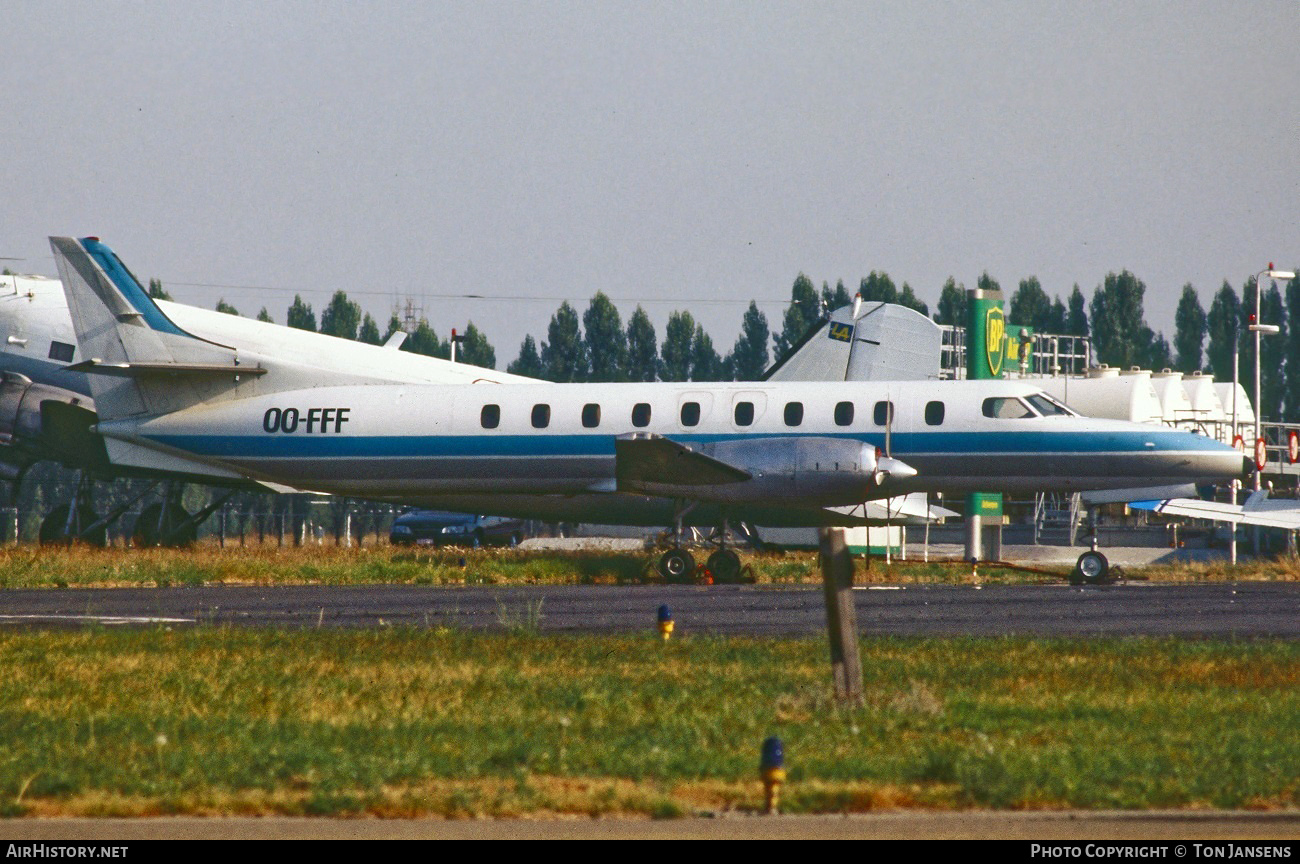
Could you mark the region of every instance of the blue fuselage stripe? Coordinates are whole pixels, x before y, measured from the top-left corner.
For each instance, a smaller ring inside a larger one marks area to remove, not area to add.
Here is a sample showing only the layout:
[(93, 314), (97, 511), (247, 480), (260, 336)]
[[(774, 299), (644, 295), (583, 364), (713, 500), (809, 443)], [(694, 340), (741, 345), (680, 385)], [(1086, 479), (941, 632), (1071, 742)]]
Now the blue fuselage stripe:
[[(232, 436), (163, 434), (146, 436), (159, 444), (217, 459), (300, 458), (307, 459), (377, 457), (386, 458), (478, 457), (613, 457), (615, 436), (611, 434), (584, 434), (389, 436), (360, 436), (300, 433), (291, 435)], [(893, 433), (892, 449), (895, 456), (953, 454), (1073, 454), (1223, 451), (1223, 445), (1206, 437), (1156, 430), (1149, 432), (997, 432)], [(672, 439), (688, 446), (737, 439), (737, 434), (699, 435), (672, 434)], [(822, 434), (808, 437), (836, 437), (884, 447), (884, 434), (862, 433), (850, 435)], [(743, 436), (750, 439), (798, 437), (785, 434)]]

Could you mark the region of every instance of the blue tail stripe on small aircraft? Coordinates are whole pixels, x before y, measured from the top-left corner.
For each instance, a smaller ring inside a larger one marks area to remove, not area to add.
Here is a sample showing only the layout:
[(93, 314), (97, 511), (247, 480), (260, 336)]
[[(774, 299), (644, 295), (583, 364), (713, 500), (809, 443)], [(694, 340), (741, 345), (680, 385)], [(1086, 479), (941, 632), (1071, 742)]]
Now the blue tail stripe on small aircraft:
[(149, 296), (145, 289), (108, 246), (93, 238), (80, 238), (81, 244), (132, 306), (142, 315), (147, 325), (154, 330), (182, 336), (189, 335), (172, 323)]
[[(379, 457), (608, 456), (614, 455), (613, 434), (358, 436), (313, 433), (309, 434), (240, 436), (212, 435), (147, 435), (158, 444), (212, 457), (281, 458)], [(908, 454), (1057, 453), (1085, 456), (1091, 453), (1141, 452), (1147, 442), (1156, 445), (1145, 452), (1184, 452), (1225, 449), (1225, 445), (1201, 436), (1156, 431), (1114, 434), (1029, 432), (1009, 433), (894, 433), (893, 440), (894, 455), (906, 459)], [(672, 439), (688, 445), (735, 439), (734, 435), (672, 435)], [(814, 436), (848, 438), (883, 448), (883, 433), (858, 436)], [(797, 437), (777, 434), (768, 437)]]

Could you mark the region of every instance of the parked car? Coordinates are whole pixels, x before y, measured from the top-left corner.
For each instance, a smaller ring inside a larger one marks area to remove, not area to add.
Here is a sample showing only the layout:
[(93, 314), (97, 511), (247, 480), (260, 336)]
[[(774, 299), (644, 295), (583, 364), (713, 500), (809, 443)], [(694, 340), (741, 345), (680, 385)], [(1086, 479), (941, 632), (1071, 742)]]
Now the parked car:
[(490, 544), (515, 546), (525, 538), (526, 525), (522, 520), (499, 517), (429, 510), (411, 510), (396, 517), (390, 533), (390, 543), (397, 545), (454, 545), (477, 547)]

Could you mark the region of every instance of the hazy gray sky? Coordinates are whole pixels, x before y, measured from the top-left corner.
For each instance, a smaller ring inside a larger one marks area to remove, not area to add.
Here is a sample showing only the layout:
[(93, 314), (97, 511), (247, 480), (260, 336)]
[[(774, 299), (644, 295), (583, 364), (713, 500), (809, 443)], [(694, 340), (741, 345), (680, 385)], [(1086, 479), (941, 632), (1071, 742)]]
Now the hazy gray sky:
[[(796, 273), (850, 286), (876, 268), (932, 304), (949, 274), (970, 287), (985, 269), (1009, 291), (1030, 274), (1063, 298), (1077, 281), (1089, 296), (1108, 271), (1130, 269), (1147, 283), (1147, 321), (1169, 334), (1180, 287), (1192, 281), (1206, 306), (1225, 277), (1236, 286), (1269, 263), (1300, 265), (1300, 2), (491, 3), (377, 2), (66, 3), (0, 1), (4, 36), (0, 59), (0, 252), (16, 270), (54, 274), (47, 234), (99, 235), (143, 278), (160, 277), (180, 301), (212, 307), (221, 296), (250, 316), (265, 304), (280, 323), (296, 291), (320, 310), (340, 287), (385, 322), (396, 299), (413, 296), (441, 335), (471, 319), (487, 333), (504, 368), (527, 331), (540, 338), (561, 297), (582, 308), (598, 289), (615, 298), (626, 321), (640, 299), (660, 328), (673, 308), (686, 308), (704, 322), (721, 353), (731, 348), (747, 301), (759, 299), (775, 330)], [(511, 300), (438, 299), (459, 293)]]

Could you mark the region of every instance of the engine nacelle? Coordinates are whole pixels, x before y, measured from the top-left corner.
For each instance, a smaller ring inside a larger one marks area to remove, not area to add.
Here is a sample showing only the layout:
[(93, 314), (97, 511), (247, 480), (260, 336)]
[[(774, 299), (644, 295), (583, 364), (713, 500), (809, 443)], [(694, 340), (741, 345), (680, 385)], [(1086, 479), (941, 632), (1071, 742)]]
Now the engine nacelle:
[[(811, 506), (848, 506), (889, 493), (881, 492), (892, 476), (897, 479), (916, 473), (900, 461), (879, 457), (874, 446), (850, 439), (823, 437), (781, 437), (775, 438), (721, 441), (687, 446), (663, 441), (664, 447), (679, 447), (687, 462), (704, 457), (698, 464), (675, 467), (677, 460), (668, 450), (645, 454), (643, 463), (620, 468), (619, 488), (628, 491), (721, 504), (777, 504)], [(630, 447), (625, 455), (635, 459)]]
[(65, 452), (68, 448), (48, 435), (42, 407), (42, 403), (56, 403), (60, 406), (75, 407), (89, 414), (93, 409), (93, 403), (86, 397), (71, 390), (35, 383), (25, 376), (17, 373), (6, 372), (0, 375), (0, 461), (11, 464), (24, 465), (44, 459), (63, 459), (75, 453)]

